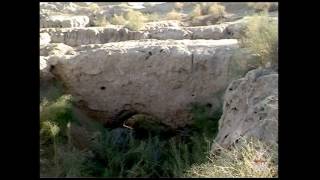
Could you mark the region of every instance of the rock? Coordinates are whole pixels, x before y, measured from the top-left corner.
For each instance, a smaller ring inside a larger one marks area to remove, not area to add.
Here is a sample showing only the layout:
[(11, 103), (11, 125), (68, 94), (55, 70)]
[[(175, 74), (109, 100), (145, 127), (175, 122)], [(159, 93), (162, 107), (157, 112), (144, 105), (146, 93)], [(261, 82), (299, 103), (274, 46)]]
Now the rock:
[(151, 22), (145, 23), (144, 28), (145, 31), (154, 30), (159, 28), (168, 27), (179, 27), (183, 25), (180, 21), (174, 20), (164, 20), (166, 21), (161, 21)]
[(86, 27), (89, 23), (89, 17), (87, 16), (75, 16), (57, 15), (52, 15), (54, 16), (49, 16), (41, 18), (40, 21), (40, 27), (43, 28), (65, 28), (82, 27)]
[(223, 114), (219, 122), (219, 131), (215, 140), (216, 144), (214, 144), (213, 149), (218, 148), (218, 143), (221, 147), (228, 147), (235, 142), (241, 137), (254, 137), (266, 142), (277, 143), (278, 139), (278, 74), (272, 70), (262, 69), (251, 70), (244, 78), (233, 81), (227, 88), (224, 99)]
[(52, 79), (53, 77), (53, 75), (49, 72), (49, 68), (51, 67), (48, 66), (47, 59), (49, 58), (42, 56), (40, 56), (40, 84), (44, 84), (41, 82), (44, 82)]
[(51, 38), (49, 34), (47, 33), (40, 33), (40, 46), (49, 44), (51, 40)]
[(69, 46), (62, 43), (51, 43), (45, 46), (40, 47), (40, 56), (44, 56), (57, 55), (72, 54), (76, 52), (73, 52), (73, 48)]
[(173, 3), (168, 3), (156, 4), (152, 6), (148, 6), (140, 10), (141, 12), (146, 13), (156, 13), (165, 15), (166, 14), (172, 11), (175, 7), (175, 3), (171, 2)]
[[(131, 41), (83, 46), (75, 49), (77, 53), (74, 55), (54, 56), (49, 59), (50, 64), (55, 67), (53, 73), (65, 84), (69, 91), (77, 101), (85, 102), (85, 107), (90, 110), (92, 114), (98, 114), (103, 111), (99, 119), (104, 122), (108, 122), (122, 110), (135, 111), (144, 114), (151, 114), (162, 121), (160, 122), (173, 127), (183, 126), (190, 122), (189, 105), (192, 102), (200, 102), (212, 104), (213, 108), (220, 103), (220, 97), (215, 95), (224, 91), (233, 78), (229, 76), (229, 66), (234, 57), (232, 56), (238, 48), (237, 40), (233, 39), (225, 40), (147, 40)], [(248, 57), (236, 57), (245, 61)]]
[(226, 38), (226, 36), (225, 31), (228, 26), (228, 24), (224, 23), (226, 24), (216, 25), (206, 26), (188, 27), (184, 28), (192, 33), (192, 39), (222, 39)]
[(162, 27), (154, 30), (150, 30), (149, 33), (150, 33), (149, 38), (153, 39), (157, 39), (161, 40), (170, 39), (180, 40), (185, 39), (191, 39), (192, 32), (191, 34), (191, 32), (180, 27)]
[(51, 35), (51, 43), (63, 43), (73, 47), (81, 45), (92, 44), (102, 44), (110, 42), (114, 42), (130, 40), (143, 39), (148, 37), (148, 34), (142, 31), (131, 31), (126, 28), (120, 26), (110, 25), (106, 27), (97, 27), (75, 28), (54, 28), (42, 29), (41, 32), (46, 32)]

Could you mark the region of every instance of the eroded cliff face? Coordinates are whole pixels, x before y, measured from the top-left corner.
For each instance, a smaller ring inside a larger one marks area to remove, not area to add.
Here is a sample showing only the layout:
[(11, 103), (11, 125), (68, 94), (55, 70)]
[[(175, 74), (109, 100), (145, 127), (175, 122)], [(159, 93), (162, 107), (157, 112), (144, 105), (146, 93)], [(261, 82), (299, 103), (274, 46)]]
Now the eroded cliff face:
[[(221, 102), (222, 93), (231, 81), (236, 77), (228, 72), (230, 64), (232, 64), (234, 54), (238, 48), (237, 40), (231, 39), (227, 40), (148, 40), (130, 41), (90, 46), (82, 46), (76, 49), (74, 55), (67, 55), (53, 56), (48, 60), (50, 67), (54, 67), (53, 73), (63, 81), (69, 89), (70, 93), (79, 101), (85, 102), (88, 108), (94, 111), (104, 112), (102, 117), (98, 118), (103, 121), (109, 121), (120, 112), (123, 110), (130, 110), (153, 115), (172, 127), (182, 126), (190, 123), (189, 105), (193, 102), (207, 103), (212, 104), (213, 108), (217, 107)], [(250, 58), (250, 54), (242, 54), (242, 58), (236, 57), (245, 60)], [(241, 70), (246, 70), (247, 66), (243, 66)]]

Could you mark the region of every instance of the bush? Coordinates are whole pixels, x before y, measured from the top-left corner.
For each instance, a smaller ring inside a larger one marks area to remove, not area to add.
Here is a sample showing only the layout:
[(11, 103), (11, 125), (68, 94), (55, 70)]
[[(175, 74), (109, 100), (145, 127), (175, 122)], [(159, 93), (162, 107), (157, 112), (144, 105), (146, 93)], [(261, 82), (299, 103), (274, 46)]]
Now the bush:
[(143, 28), (144, 24), (148, 19), (146, 18), (144, 14), (138, 11), (130, 10), (124, 15), (119, 15), (121, 16), (114, 15), (114, 17), (109, 21), (113, 24), (118, 25), (125, 25), (125, 27), (131, 30), (141, 30), (139, 29)]
[(160, 15), (156, 13), (151, 13), (153, 14), (144, 14), (145, 18), (146, 16), (147, 22), (152, 22), (161, 20), (160, 19)]
[(208, 14), (212, 15), (216, 18), (220, 18), (224, 16), (226, 14), (225, 9), (226, 8), (222, 5), (217, 4), (219, 3), (214, 3), (213, 5), (209, 5), (207, 8), (208, 10)]
[(278, 162), (277, 145), (270, 145), (259, 141), (254, 139), (248, 139), (250, 140), (241, 139), (237, 145), (230, 150), (225, 149), (221, 149), (220, 153), (211, 152), (209, 156), (208, 155), (209, 162), (201, 164), (194, 165), (189, 169), (185, 175), (187, 177), (195, 177), (208, 178), (212, 177), (217, 178), (234, 178), (253, 177), (260, 178), (277, 177), (278, 175), (277, 168), (278, 170)]
[(144, 16), (144, 14), (138, 11), (134, 11), (132, 10), (130, 11), (125, 14), (125, 18), (127, 21), (127, 23), (125, 27), (126, 27), (131, 30), (141, 30), (139, 29), (143, 28), (145, 22), (148, 20), (147, 17)]
[(201, 6), (198, 4), (196, 4), (194, 8), (190, 14), (189, 15), (189, 16), (192, 20), (194, 18), (202, 15), (201, 10)]
[(278, 25), (276, 21), (271, 21), (268, 16), (261, 15), (257, 15), (252, 17), (247, 24), (245, 34), (241, 38), (241, 44), (250, 50), (258, 56), (260, 61), (261, 66), (266, 66), (270, 62), (271, 66), (277, 67), (278, 63)]
[(170, 12), (166, 15), (166, 19), (169, 20), (181, 20), (182, 18), (182, 14), (178, 12), (177, 12), (174, 10)]
[(96, 20), (93, 20), (93, 24), (94, 26), (103, 27), (109, 24), (109, 23), (104, 16), (98, 16), (94, 19)]
[(271, 3), (267, 2), (252, 2), (248, 3), (248, 6), (254, 9), (256, 13), (257, 12), (263, 12), (261, 11), (267, 12), (271, 6)]
[(110, 22), (111, 24), (118, 25), (125, 25), (127, 23), (125, 17), (124, 19), (123, 15), (119, 15), (118, 17), (118, 15), (114, 15), (111, 19)]

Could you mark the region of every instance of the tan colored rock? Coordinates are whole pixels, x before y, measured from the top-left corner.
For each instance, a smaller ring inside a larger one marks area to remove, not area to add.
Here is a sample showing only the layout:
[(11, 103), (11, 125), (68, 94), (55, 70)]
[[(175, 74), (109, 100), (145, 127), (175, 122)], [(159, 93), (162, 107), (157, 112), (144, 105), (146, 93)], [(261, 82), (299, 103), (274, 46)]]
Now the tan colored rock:
[[(233, 60), (233, 56), (238, 47), (237, 40), (233, 39), (226, 40), (149, 40), (129, 41), (96, 45), (81, 46), (74, 51), (78, 52), (74, 55), (67, 55), (58, 57), (54, 56), (49, 59), (50, 64), (54, 67), (53, 73), (63, 81), (70, 92), (77, 100), (78, 102), (82, 102), (89, 112), (93, 114), (100, 114), (99, 119), (104, 122), (109, 122), (123, 110), (136, 111), (143, 114), (151, 114), (157, 118), (161, 119), (162, 123), (175, 127), (182, 126), (190, 122), (189, 106), (191, 102), (211, 103), (214, 109), (221, 102), (220, 97), (214, 95), (223, 92), (233, 78), (229, 72), (229, 66)], [(243, 56), (238, 58), (245, 60), (248, 58)]]
[(214, 149), (219, 147), (218, 144), (223, 147), (228, 147), (242, 137), (254, 137), (266, 142), (277, 143), (278, 139), (278, 73), (271, 70), (263, 69), (250, 70), (244, 78), (233, 81), (227, 88), (224, 99), (223, 114), (219, 123), (219, 132), (214, 142), (218, 143), (213, 145)]
[(181, 40), (184, 39), (191, 39), (192, 33), (193, 32), (183, 29), (185, 28), (177, 27), (162, 27), (157, 29), (148, 31), (149, 33), (149, 38), (154, 39), (162, 40), (169, 39)]
[(57, 55), (72, 54), (76, 52), (73, 52), (73, 48), (69, 46), (62, 43), (51, 43), (44, 46), (40, 47), (40, 56), (46, 56)]
[(49, 42), (50, 44), (51, 39), (50, 35), (47, 33), (40, 33), (40, 46), (47, 45)]
[(40, 20), (40, 27), (43, 28), (65, 28), (82, 27), (86, 27), (89, 23), (89, 17), (85, 16), (76, 16), (58, 15), (54, 15), (50, 16), (42, 17)]
[(63, 43), (73, 47), (81, 45), (92, 44), (102, 44), (110, 42), (116, 42), (121, 41), (141, 39), (148, 38), (148, 34), (142, 31), (131, 31), (121, 26), (110, 25), (106, 27), (98, 27), (76, 28), (53, 28), (41, 29), (40, 33), (41, 32), (46, 32), (51, 35), (51, 43)]
[(225, 39), (226, 37), (225, 31), (228, 25), (229, 24), (222, 24), (220, 25), (203, 26), (191, 27), (186, 27), (184, 28), (192, 33), (192, 39)]

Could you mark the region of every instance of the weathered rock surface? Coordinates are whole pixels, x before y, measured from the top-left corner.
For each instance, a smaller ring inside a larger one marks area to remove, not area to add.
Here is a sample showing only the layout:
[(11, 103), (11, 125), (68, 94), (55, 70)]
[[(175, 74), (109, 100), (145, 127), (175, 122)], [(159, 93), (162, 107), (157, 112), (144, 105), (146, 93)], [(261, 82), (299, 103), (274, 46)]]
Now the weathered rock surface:
[(71, 54), (75, 53), (73, 51), (73, 48), (69, 46), (62, 43), (51, 43), (44, 46), (40, 47), (40, 56), (45, 56), (58, 55)]
[[(278, 73), (271, 70), (263, 69), (250, 70), (244, 78), (233, 81), (228, 87), (225, 94), (223, 109), (223, 114), (219, 123), (219, 132), (215, 140), (220, 145), (223, 147), (228, 147), (241, 137), (254, 137), (267, 142), (276, 143), (278, 139)], [(218, 147), (215, 143), (214, 148)]]
[(63, 43), (67, 45), (75, 47), (76, 46), (90, 44), (102, 44), (110, 42), (114, 42), (130, 40), (135, 40), (148, 38), (148, 34), (142, 31), (131, 31), (121, 26), (109, 26), (107, 27), (98, 27), (76, 28), (53, 28), (41, 29), (40, 33), (41, 32), (46, 32), (51, 35), (51, 43)]
[(40, 33), (40, 46), (46, 45), (50, 43), (51, 39), (50, 35), (47, 33)]
[[(234, 39), (240, 38), (241, 33), (245, 31), (246, 24), (250, 18), (244, 18), (237, 21), (232, 22), (228, 22), (216, 25), (205, 26), (189, 27), (184, 27), (180, 24), (175, 21), (166, 21), (155, 23), (147, 23), (144, 31), (132, 31), (122, 26), (113, 25), (109, 25), (106, 27), (96, 27), (74, 28), (44, 28), (40, 30), (41, 34), (45, 33), (49, 34), (52, 43), (63, 43), (73, 47), (81, 45), (94, 44), (102, 44), (112, 42), (116, 42), (129, 40), (152, 39), (166, 40), (167, 39), (181, 40), (184, 39)], [(276, 18), (270, 18), (270, 20), (276, 20)]]
[[(108, 122), (124, 110), (134, 111), (145, 114), (151, 114), (157, 118), (161, 119), (162, 123), (166, 124), (172, 127), (182, 126), (190, 122), (189, 105), (193, 102), (210, 103), (214, 108), (221, 101), (219, 96), (225, 89), (234, 77), (230, 75), (229, 67), (233, 60), (235, 52), (238, 48), (237, 40), (233, 39), (225, 40), (150, 40), (130, 41), (95, 45), (81, 46), (75, 49), (76, 54), (72, 55), (58, 56), (52, 56), (48, 61), (54, 68), (52, 72), (64, 82), (73, 96), (86, 107), (91, 114), (100, 115), (99, 119), (104, 122)], [(249, 57), (237, 55), (237, 59), (241, 59), (245, 61)]]
[(48, 57), (40, 56), (40, 64), (39, 62), (40, 68), (40, 84), (53, 78), (53, 76), (49, 71), (49, 67), (47, 61)]
[(50, 16), (46, 16), (41, 18), (40, 21), (40, 27), (43, 28), (65, 28), (82, 27), (86, 27), (89, 23), (89, 17), (85, 16), (75, 16), (57, 15), (54, 15)]
[(149, 38), (153, 39), (157, 39), (161, 40), (170, 39), (180, 40), (185, 39), (191, 39), (192, 34), (191, 31), (185, 30), (184, 28), (180, 27), (163, 27), (154, 30), (150, 30), (149, 33), (150, 33)]
[[(228, 24), (224, 23), (226, 24), (216, 25), (207, 26), (189, 27), (185, 27), (185, 29), (192, 33), (192, 39), (222, 39), (227, 38), (227, 34), (225, 32), (227, 31), (225, 31), (229, 24)], [(232, 38), (231, 35), (230, 38)]]

